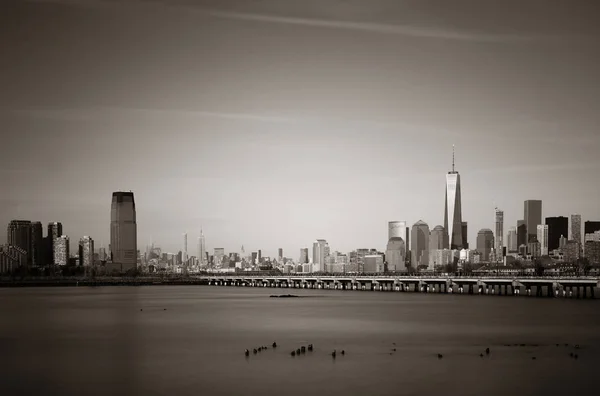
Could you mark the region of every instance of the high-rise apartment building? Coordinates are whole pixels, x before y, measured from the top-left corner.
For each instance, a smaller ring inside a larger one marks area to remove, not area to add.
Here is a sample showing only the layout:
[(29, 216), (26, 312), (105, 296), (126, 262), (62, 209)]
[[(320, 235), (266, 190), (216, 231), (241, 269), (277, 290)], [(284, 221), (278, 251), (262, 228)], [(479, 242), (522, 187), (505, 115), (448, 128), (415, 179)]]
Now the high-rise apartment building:
[(490, 229), (484, 228), (479, 231), (477, 237), (477, 249), (481, 254), (481, 260), (484, 262), (489, 262), (491, 253), (494, 246), (494, 237), (493, 233)]
[(569, 233), (568, 218), (563, 216), (557, 217), (546, 217), (545, 222), (548, 227), (548, 250), (552, 251), (560, 248), (560, 240), (561, 236), (568, 238)]
[(415, 269), (417, 269), (421, 266), (429, 266), (429, 243), (430, 233), (428, 224), (421, 220), (420, 220), (412, 226), (411, 237), (411, 266)]
[(570, 217), (569, 228), (569, 232), (568, 239), (577, 242), (581, 246), (582, 242), (581, 215), (577, 214), (571, 214)]
[(308, 248), (302, 248), (301, 247), (300, 252), (299, 264), (305, 264), (309, 263), (309, 255)]
[(516, 227), (511, 227), (508, 232), (507, 237), (507, 251), (510, 253), (514, 253), (518, 252), (518, 243), (517, 232)]
[(496, 261), (501, 261), (503, 256), (503, 251), (504, 243), (503, 239), (504, 231), (503, 223), (504, 217), (504, 212), (496, 207), (495, 212), (495, 249)]
[(326, 259), (329, 255), (329, 247), (327, 241), (323, 239), (317, 239), (313, 244), (313, 272), (326, 272)]
[(183, 236), (183, 258), (182, 256), (183, 263), (187, 263), (188, 259), (188, 242), (187, 233), (184, 233)]
[(9, 222), (7, 229), (7, 245), (17, 247), (25, 251), (27, 256), (25, 262), (27, 266), (32, 266), (32, 225), (31, 221), (25, 220), (13, 220)]
[(542, 200), (525, 200), (524, 203), (524, 217), (526, 228), (527, 235), (527, 239), (526, 243), (533, 242), (537, 239), (537, 225), (542, 224)]
[(133, 192), (114, 192), (112, 196), (111, 211), (110, 248), (112, 267), (121, 271), (125, 271), (137, 268), (137, 233), (136, 210), (134, 196)]
[(66, 266), (68, 263), (70, 255), (70, 249), (69, 236), (63, 235), (55, 239), (54, 250), (54, 264), (60, 266)]
[[(454, 155), (454, 145), (453, 147), (453, 152), (452, 171), (447, 173), (446, 178), (445, 206), (444, 223), (444, 229), (448, 232), (449, 238), (449, 245), (450, 249), (461, 249), (463, 245), (462, 218), (461, 191), (460, 174), (455, 170)], [(411, 243), (411, 251), (414, 244)]]
[(94, 265), (94, 242), (92, 238), (88, 236), (83, 236), (79, 242), (79, 261), (80, 265), (86, 267), (90, 267)]
[(549, 229), (548, 225), (538, 225), (537, 228), (537, 240), (540, 245), (540, 255), (548, 255), (549, 251), (548, 240), (548, 235)]

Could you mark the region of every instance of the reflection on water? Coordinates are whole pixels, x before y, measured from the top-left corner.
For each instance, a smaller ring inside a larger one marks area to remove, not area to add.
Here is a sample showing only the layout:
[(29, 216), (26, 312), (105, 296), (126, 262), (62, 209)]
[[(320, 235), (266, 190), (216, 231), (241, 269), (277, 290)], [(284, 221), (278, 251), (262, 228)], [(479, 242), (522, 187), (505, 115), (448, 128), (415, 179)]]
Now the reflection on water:
[[(272, 289), (236, 288), (198, 286), (0, 289), (0, 384), (1, 394), (88, 395), (132, 394), (155, 395), (238, 395), (242, 394), (285, 395), (327, 394), (332, 395), (363, 394), (525, 395), (552, 394), (572, 395), (599, 394), (593, 383), (600, 360), (600, 301), (368, 292), (297, 290), (293, 293), (315, 298), (274, 299)], [(292, 358), (289, 352), (311, 342), (315, 350)], [(245, 358), (244, 350), (267, 345), (268, 349)], [(347, 351), (345, 355), (330, 356), (334, 349)], [(568, 356), (576, 352), (578, 360)], [(276, 340), (279, 348), (270, 347)]]

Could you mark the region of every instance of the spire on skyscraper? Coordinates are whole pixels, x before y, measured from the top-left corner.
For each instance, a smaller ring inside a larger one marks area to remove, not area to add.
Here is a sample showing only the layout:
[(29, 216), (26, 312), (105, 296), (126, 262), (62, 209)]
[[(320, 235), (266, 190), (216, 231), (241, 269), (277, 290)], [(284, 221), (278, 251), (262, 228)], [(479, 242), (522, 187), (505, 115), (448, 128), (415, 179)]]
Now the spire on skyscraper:
[(455, 170), (455, 146), (453, 143), (452, 147), (453, 151), (452, 149), (452, 171), (454, 174)]

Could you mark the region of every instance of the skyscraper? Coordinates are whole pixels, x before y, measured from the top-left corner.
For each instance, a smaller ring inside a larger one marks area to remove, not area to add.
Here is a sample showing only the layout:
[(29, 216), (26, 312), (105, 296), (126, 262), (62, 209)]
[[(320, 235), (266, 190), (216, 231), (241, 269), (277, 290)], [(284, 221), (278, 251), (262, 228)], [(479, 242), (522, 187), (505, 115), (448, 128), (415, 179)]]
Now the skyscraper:
[(537, 228), (537, 240), (540, 245), (540, 255), (548, 255), (548, 233), (549, 229), (548, 225), (538, 225)]
[(111, 251), (111, 260), (114, 268), (124, 271), (137, 268), (137, 234), (136, 211), (133, 192), (114, 192), (112, 196), (111, 213), (110, 245)]
[(494, 237), (493, 233), (490, 229), (484, 228), (479, 231), (477, 237), (477, 249), (481, 255), (481, 260), (487, 263), (490, 259), (490, 256), (492, 249), (494, 246)]
[(329, 247), (327, 241), (323, 239), (317, 239), (313, 244), (313, 272), (322, 272), (326, 271), (325, 265), (326, 263), (326, 259), (329, 255)]
[(447, 248), (448, 244), (448, 239), (447, 235), (443, 226), (438, 225), (433, 228), (430, 233), (429, 244), (429, 251), (434, 250), (443, 249)]
[(83, 236), (79, 242), (79, 261), (80, 265), (85, 267), (89, 267), (94, 265), (94, 242), (92, 238), (88, 236)]
[(406, 222), (404, 221), (392, 221), (388, 222), (388, 240), (394, 237), (399, 237), (403, 239), (405, 238), (406, 228)]
[(283, 260), (283, 250), (284, 249), (280, 248), (278, 250), (278, 261), (281, 263)]
[(527, 245), (527, 231), (526, 224), (525, 220), (518, 220), (517, 223), (517, 242), (519, 250), (522, 245)]
[(304, 264), (309, 263), (309, 257), (308, 248), (302, 248), (301, 247), (300, 252), (299, 264)]
[(54, 263), (55, 248), (55, 243), (56, 239), (63, 235), (63, 230), (62, 223), (58, 222), (50, 222), (47, 227), (48, 233), (47, 231), (48, 244), (47, 249), (48, 264), (53, 265), (58, 265)]
[(468, 222), (464, 221), (462, 223), (462, 233), (463, 247), (464, 249), (468, 249), (469, 248), (468, 237)]
[(188, 244), (187, 233), (184, 233), (183, 236), (183, 255), (182, 260), (184, 264), (186, 264), (188, 260)]
[(600, 231), (600, 221), (585, 221), (584, 226), (584, 233), (587, 234), (592, 234), (597, 231)]
[(527, 235), (527, 239), (526, 243), (534, 242), (537, 238), (537, 225), (542, 224), (542, 200), (525, 200), (524, 203), (524, 217), (526, 228)]
[(28, 267), (32, 264), (31, 240), (32, 234), (32, 226), (31, 221), (25, 220), (13, 220), (9, 222), (7, 229), (7, 244), (10, 246), (14, 246), (19, 248), (26, 252), (26, 259), (25, 261)]
[(511, 227), (508, 232), (507, 237), (507, 251), (511, 253), (514, 253), (518, 252), (518, 243), (516, 227)]
[(69, 237), (65, 235), (61, 235), (61, 236), (55, 239), (54, 250), (54, 264), (56, 265), (63, 266), (67, 265), (69, 260), (70, 254), (70, 246)]
[[(447, 173), (446, 178), (445, 206), (444, 223), (444, 229), (448, 232), (449, 238), (449, 245), (450, 249), (461, 249), (463, 246), (462, 223), (461, 190), (460, 176), (458, 172), (455, 171), (454, 154), (454, 144), (453, 147), (453, 152), (452, 171)], [(411, 249), (415, 245), (411, 243)]]
[(404, 240), (400, 237), (391, 237), (388, 242), (385, 255), (385, 259), (387, 263), (387, 267), (388, 271), (392, 272), (397, 271), (406, 271), (405, 259), (406, 253), (406, 248)]
[(569, 233), (569, 223), (568, 218), (563, 216), (557, 217), (546, 217), (545, 223), (548, 227), (548, 248), (549, 252), (560, 248), (560, 240), (561, 236), (568, 237)]
[(418, 269), (419, 266), (429, 266), (429, 236), (430, 238), (429, 226), (424, 221), (420, 220), (412, 226), (411, 237), (411, 265), (414, 269)]
[[(200, 265), (204, 265), (206, 263), (206, 259), (205, 238), (202, 229), (201, 230), (200, 237), (198, 237), (198, 253), (199, 261)], [(243, 246), (242, 249), (243, 251)]]
[(503, 239), (504, 231), (503, 224), (504, 212), (496, 207), (495, 212), (495, 252), (497, 261), (501, 261), (503, 252)]
[(569, 232), (568, 239), (577, 242), (581, 246), (582, 241), (581, 224), (581, 215), (577, 214), (571, 214), (570, 217), (569, 228)]

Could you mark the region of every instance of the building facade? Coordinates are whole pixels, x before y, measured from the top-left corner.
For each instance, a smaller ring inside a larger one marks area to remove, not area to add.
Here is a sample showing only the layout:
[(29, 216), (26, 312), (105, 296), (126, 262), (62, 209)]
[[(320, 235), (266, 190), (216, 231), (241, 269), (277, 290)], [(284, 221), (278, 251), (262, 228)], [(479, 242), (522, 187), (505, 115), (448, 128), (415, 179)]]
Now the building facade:
[(414, 269), (418, 269), (421, 266), (429, 267), (429, 236), (430, 238), (429, 226), (424, 221), (420, 220), (412, 226), (411, 237), (411, 265)]
[(548, 238), (548, 233), (549, 229), (548, 225), (538, 225), (537, 228), (537, 240), (540, 245), (540, 255), (548, 255), (549, 253)]
[(326, 272), (326, 259), (329, 255), (329, 247), (327, 241), (323, 239), (317, 239), (313, 244), (313, 272)]
[[(462, 214), (461, 193), (461, 187), (460, 174), (455, 170), (454, 163), (454, 147), (453, 149), (453, 154), (452, 171), (446, 174), (445, 204), (444, 223), (444, 229), (448, 232), (449, 238), (449, 249), (461, 249), (463, 245)], [(411, 251), (413, 245), (411, 242)]]
[(405, 262), (406, 250), (406, 246), (404, 240), (400, 237), (393, 237), (389, 239), (386, 249), (385, 256), (385, 260), (387, 263), (387, 270), (391, 272), (401, 271), (405, 271), (407, 270)]
[(363, 273), (384, 273), (384, 260), (382, 255), (365, 255), (364, 258), (364, 266)]
[(54, 264), (60, 266), (65, 266), (68, 264), (70, 256), (70, 245), (69, 236), (63, 235), (55, 239), (54, 248)]
[(309, 263), (309, 255), (308, 248), (302, 248), (301, 247), (300, 252), (299, 264), (305, 264)]
[(111, 211), (110, 250), (112, 268), (125, 271), (137, 268), (137, 233), (136, 210), (134, 196), (133, 192), (114, 192), (112, 196)]
[(518, 241), (516, 227), (511, 227), (508, 232), (507, 237), (507, 249), (509, 253), (516, 253), (518, 250)]
[(27, 256), (25, 264), (28, 267), (32, 265), (32, 225), (31, 221), (25, 220), (13, 220), (9, 222), (7, 229), (7, 245), (17, 247), (26, 252)]
[(80, 239), (79, 244), (79, 265), (86, 267), (90, 267), (94, 265), (94, 241), (90, 236), (85, 236)]
[(548, 246), (549, 252), (560, 248), (560, 241), (561, 235), (568, 239), (569, 231), (569, 222), (567, 217), (561, 216), (556, 217), (546, 217), (545, 222), (548, 227)]
[(571, 214), (570, 217), (569, 228), (569, 232), (568, 239), (577, 242), (581, 247), (582, 241), (581, 215), (577, 214)]
[(494, 246), (494, 237), (493, 233), (490, 229), (484, 228), (479, 231), (477, 237), (477, 250), (481, 255), (481, 260), (484, 262), (489, 262), (491, 253)]
[(537, 238), (537, 225), (542, 224), (542, 200), (526, 200), (524, 203), (524, 218), (526, 227), (527, 237), (527, 241), (524, 243), (534, 242)]

